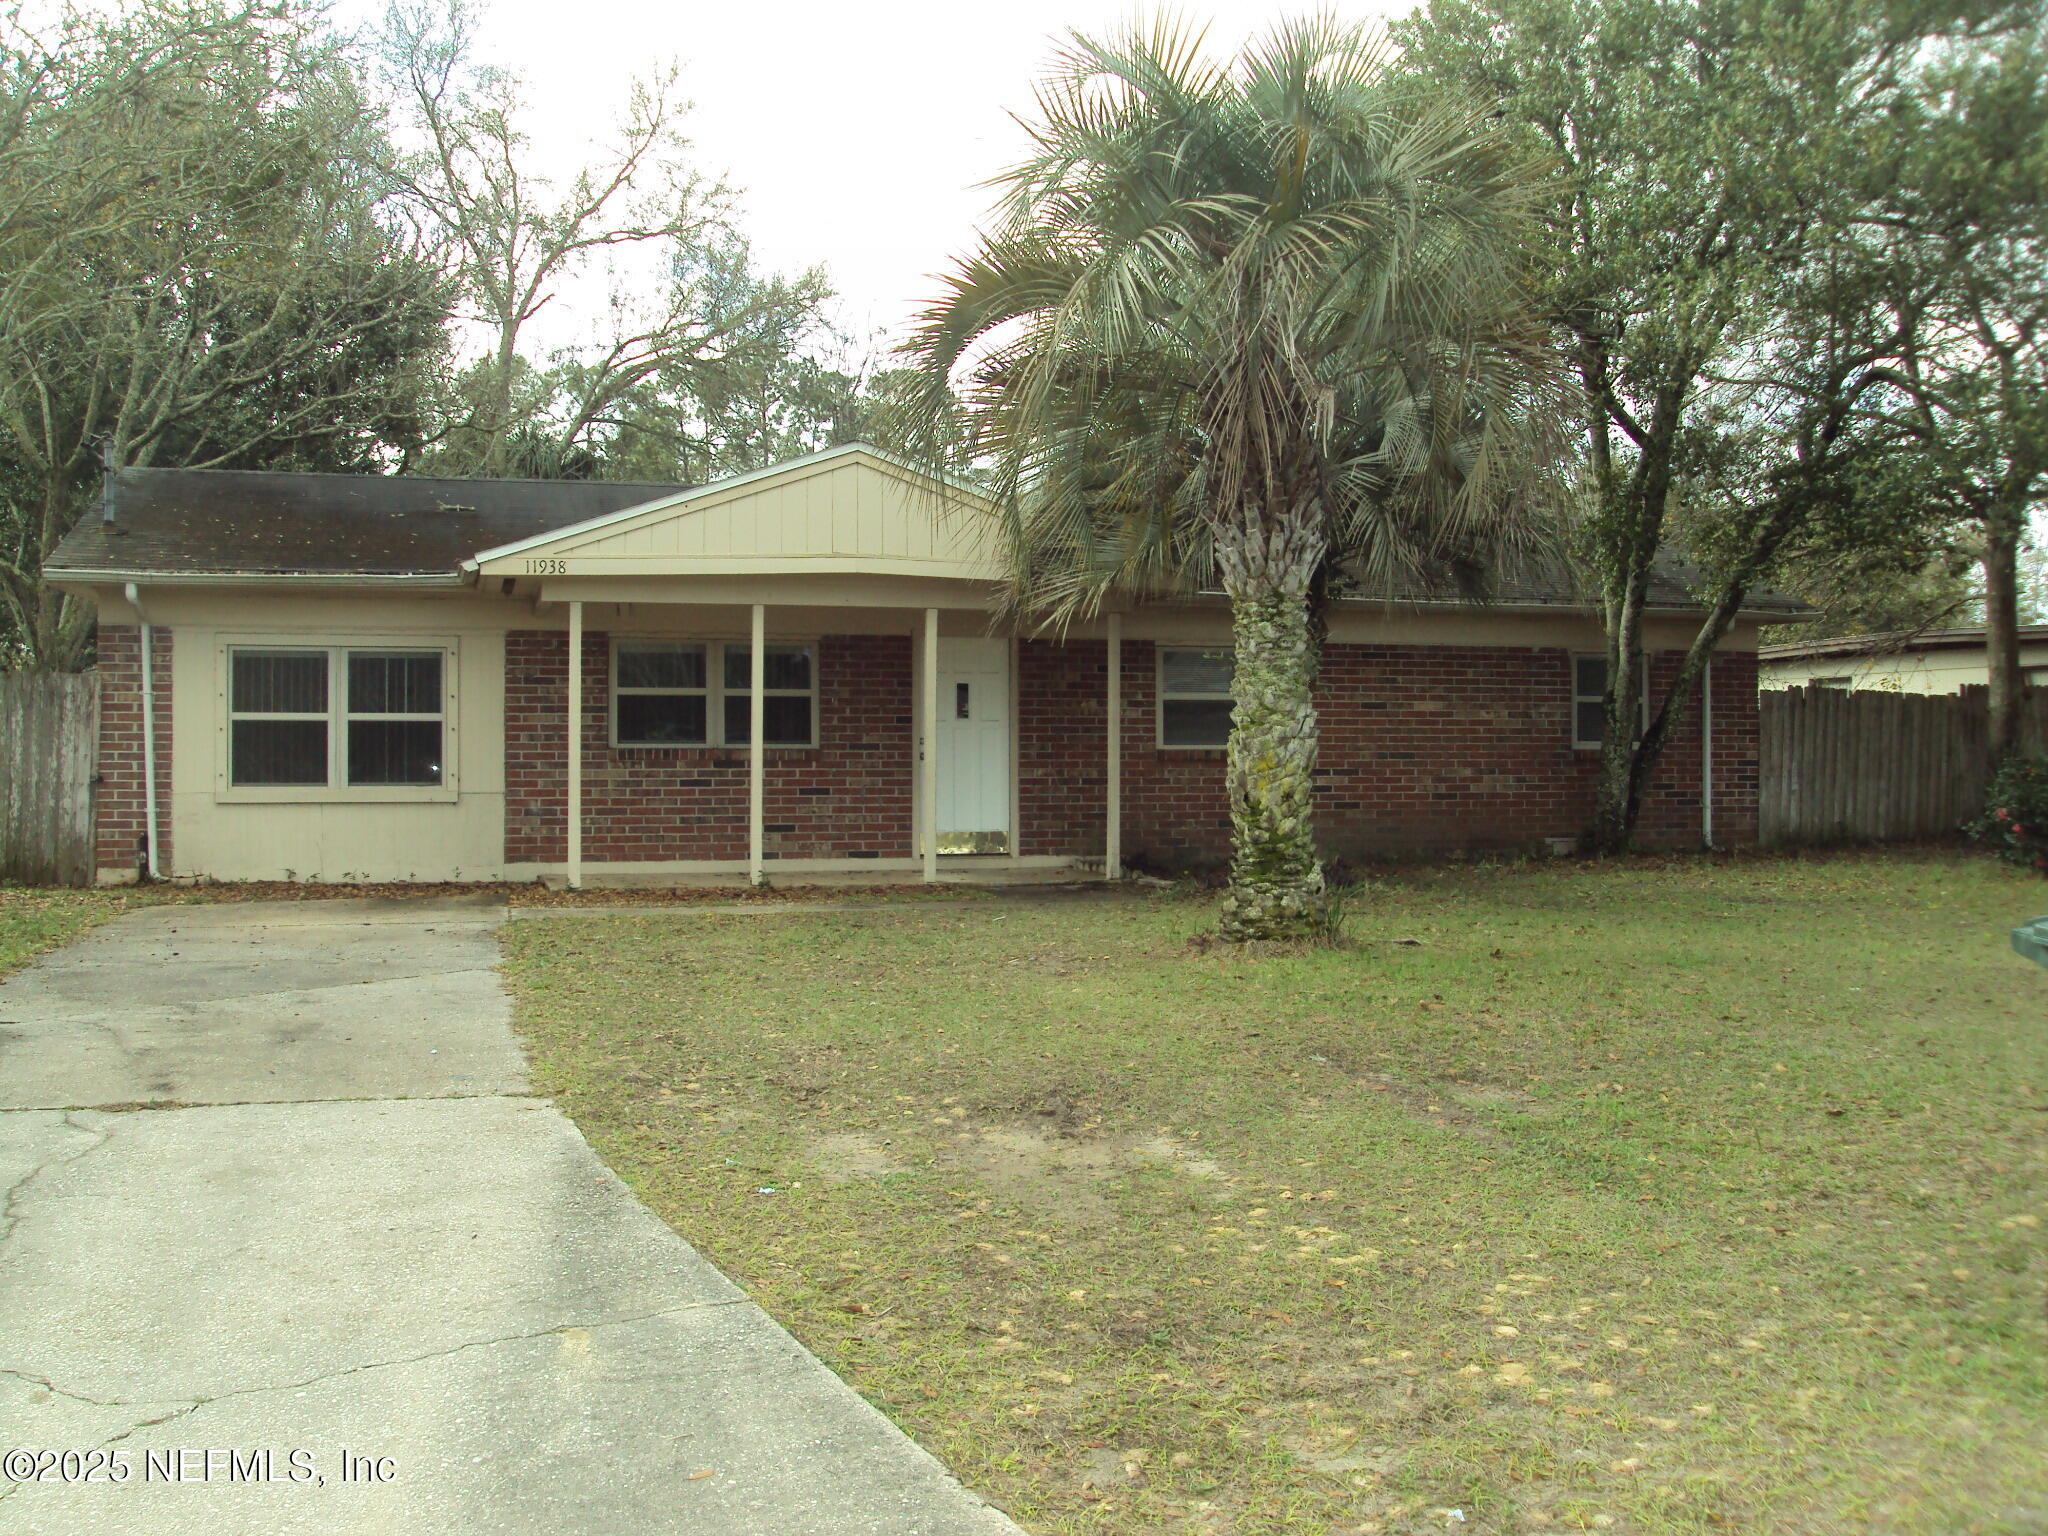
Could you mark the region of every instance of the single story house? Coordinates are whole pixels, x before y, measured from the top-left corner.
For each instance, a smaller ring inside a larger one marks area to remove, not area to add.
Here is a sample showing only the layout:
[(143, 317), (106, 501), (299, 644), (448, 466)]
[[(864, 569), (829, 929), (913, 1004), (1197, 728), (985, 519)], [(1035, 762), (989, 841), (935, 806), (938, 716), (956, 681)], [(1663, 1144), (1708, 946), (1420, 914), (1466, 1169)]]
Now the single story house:
[[(1223, 860), (1230, 844), (1222, 748), (1230, 717), (1230, 618), (1221, 597), (1134, 605), (1062, 634), (1004, 632), (991, 625), (1002, 576), (988, 508), (974, 493), (854, 444), (702, 486), (127, 469), (109, 478), (103, 514), (83, 521), (48, 562), (48, 579), (97, 603), (102, 699), (97, 859), (103, 882), (158, 876), (339, 881), (529, 880), (830, 872), (1172, 867)], [(1556, 584), (1507, 583), (1485, 607), (1444, 595), (1335, 603), (1319, 684), (1318, 833), (1329, 854), (1357, 858), (1551, 847), (1580, 833), (1592, 806), (1604, 666), (1595, 612)], [(1751, 843), (1757, 831), (1756, 632), (1789, 606), (1765, 597), (1730, 632), (1705, 691), (1651, 785), (1641, 827), (1658, 847)], [(1662, 583), (1647, 630), (1655, 687), (1667, 687), (1697, 617), (1681, 586)]]
[[(1817, 640), (1762, 646), (1759, 651), (1759, 683), (1764, 689), (1787, 689), (1811, 685), (1840, 690), (1867, 690), (1928, 695), (1960, 693), (1965, 687), (1988, 687), (1989, 676), (1984, 629), (1982, 625), (1953, 629)], [(2024, 625), (2019, 629), (2021, 669), (2025, 683), (2037, 687), (2048, 686), (2048, 625)]]

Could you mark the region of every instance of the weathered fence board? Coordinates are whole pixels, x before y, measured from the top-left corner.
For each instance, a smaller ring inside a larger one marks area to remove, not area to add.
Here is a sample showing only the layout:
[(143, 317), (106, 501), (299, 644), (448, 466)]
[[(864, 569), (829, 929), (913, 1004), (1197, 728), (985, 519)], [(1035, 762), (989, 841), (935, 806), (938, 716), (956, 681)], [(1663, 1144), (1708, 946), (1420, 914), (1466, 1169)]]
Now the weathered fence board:
[(99, 689), (97, 674), (0, 673), (0, 879), (38, 885), (88, 885), (93, 879), (93, 810)]
[[(1766, 845), (1871, 840), (1908, 840), (1948, 835), (1983, 810), (1988, 712), (1985, 688), (1968, 688), (1958, 695), (1919, 695), (1809, 687), (1761, 692), (1759, 774), (1761, 838)], [(2031, 752), (2048, 751), (2048, 689), (2035, 688), (2026, 695), (2022, 744)]]

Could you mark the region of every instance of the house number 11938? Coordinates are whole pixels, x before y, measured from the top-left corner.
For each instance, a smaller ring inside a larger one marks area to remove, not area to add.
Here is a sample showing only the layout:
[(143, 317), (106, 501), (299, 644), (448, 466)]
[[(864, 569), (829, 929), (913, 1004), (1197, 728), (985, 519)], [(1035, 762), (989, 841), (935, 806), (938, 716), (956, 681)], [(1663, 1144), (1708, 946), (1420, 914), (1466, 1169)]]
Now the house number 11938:
[(567, 574), (566, 559), (556, 558), (526, 559), (525, 568), (527, 574)]

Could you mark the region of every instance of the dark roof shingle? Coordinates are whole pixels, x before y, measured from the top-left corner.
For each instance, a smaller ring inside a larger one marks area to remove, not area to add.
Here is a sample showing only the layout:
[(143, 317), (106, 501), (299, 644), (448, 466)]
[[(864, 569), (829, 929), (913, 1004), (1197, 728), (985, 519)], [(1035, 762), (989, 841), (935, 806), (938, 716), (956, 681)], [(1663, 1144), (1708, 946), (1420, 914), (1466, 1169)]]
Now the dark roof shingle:
[[(145, 468), (120, 470), (110, 483), (113, 518), (89, 513), (63, 540), (43, 568), (53, 578), (102, 572), (141, 577), (230, 575), (356, 578), (395, 576), (459, 577), (463, 562), (484, 551), (690, 490), (688, 485), (554, 480), (506, 480)], [(1495, 571), (1486, 594), (1492, 603), (1583, 608), (1593, 604), (1573, 570), (1563, 560), (1526, 558)], [(1687, 571), (1661, 562), (1648, 595), (1653, 609), (1697, 608)], [(1384, 593), (1358, 587), (1339, 595), (1401, 603), (1466, 602), (1454, 583), (1448, 581)], [(1744, 604), (1747, 613), (1797, 620), (1813, 611), (1796, 599), (1760, 589)]]
[(688, 486), (580, 481), (505, 480), (132, 468), (120, 471), (110, 483), (113, 517), (108, 522), (94, 509), (68, 534), (44, 566), (47, 573), (114, 571), (147, 575), (458, 575), (463, 562), (478, 552), (672, 495)]

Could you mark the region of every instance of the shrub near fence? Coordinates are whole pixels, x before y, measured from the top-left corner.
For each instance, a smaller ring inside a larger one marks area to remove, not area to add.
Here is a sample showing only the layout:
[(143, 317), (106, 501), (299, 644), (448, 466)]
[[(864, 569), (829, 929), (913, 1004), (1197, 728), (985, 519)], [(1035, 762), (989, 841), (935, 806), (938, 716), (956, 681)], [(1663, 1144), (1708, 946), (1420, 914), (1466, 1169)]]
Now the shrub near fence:
[(92, 883), (94, 860), (93, 812), (99, 687), (97, 674), (0, 673), (0, 879), (28, 884), (84, 886)]
[[(1982, 811), (1986, 780), (1987, 689), (1973, 686), (1956, 695), (1914, 695), (1865, 690), (1851, 691), (1810, 685), (1802, 689), (1766, 690), (1760, 693), (1759, 791), (1761, 840), (1768, 845), (1874, 840), (1911, 840), (1950, 835)], [(2023, 745), (2034, 753), (2048, 748), (2048, 690), (2032, 689), (2026, 694)]]

